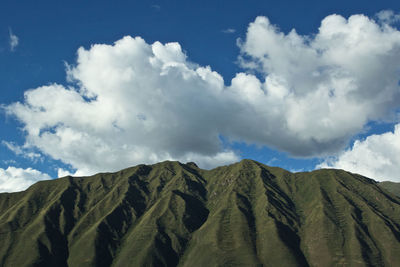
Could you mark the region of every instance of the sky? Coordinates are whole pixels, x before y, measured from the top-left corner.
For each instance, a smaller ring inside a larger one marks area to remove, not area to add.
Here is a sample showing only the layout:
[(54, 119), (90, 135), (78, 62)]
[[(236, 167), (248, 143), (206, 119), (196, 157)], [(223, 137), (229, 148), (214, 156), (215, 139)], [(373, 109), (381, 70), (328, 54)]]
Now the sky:
[(15, 1), (5, 0), (1, 2), (0, 15), (0, 193), (24, 190), (36, 181), (69, 175), (82, 176), (114, 171), (143, 163), (150, 164), (166, 160), (195, 161), (200, 167), (208, 169), (232, 163), (247, 158), (295, 172), (326, 168), (338, 168), (361, 174), (379, 181), (400, 181), (400, 1), (189, 1)]

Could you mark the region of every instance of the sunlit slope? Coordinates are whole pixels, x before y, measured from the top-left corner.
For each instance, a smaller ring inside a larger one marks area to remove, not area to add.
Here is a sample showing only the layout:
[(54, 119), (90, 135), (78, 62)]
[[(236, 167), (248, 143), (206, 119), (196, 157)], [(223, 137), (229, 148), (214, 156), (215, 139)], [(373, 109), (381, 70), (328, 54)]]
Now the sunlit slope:
[(263, 266), (400, 266), (400, 199), (378, 186), (375, 181), (340, 170), (321, 170), (308, 173), (292, 173), (248, 160), (208, 171), (199, 169), (194, 163), (164, 162), (149, 166), (141, 165), (113, 173), (100, 174), (82, 178), (69, 177), (37, 183), (24, 192), (0, 194), (0, 266)]

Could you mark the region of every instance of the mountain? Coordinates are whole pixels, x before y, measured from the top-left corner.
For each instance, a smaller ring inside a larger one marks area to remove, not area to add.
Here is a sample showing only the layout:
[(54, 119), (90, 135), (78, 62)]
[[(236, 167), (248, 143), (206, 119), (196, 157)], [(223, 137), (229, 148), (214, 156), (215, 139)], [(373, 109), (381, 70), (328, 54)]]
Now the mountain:
[(193, 163), (165, 162), (152, 165), (141, 165), (113, 173), (103, 173), (88, 177), (65, 177), (54, 180), (38, 182), (23, 192), (0, 194), (0, 266), (198, 266), (400, 266), (400, 199), (382, 188), (373, 180), (341, 170), (327, 169), (301, 173), (292, 173), (276, 167), (270, 167), (251, 160), (244, 160), (238, 163), (209, 170), (202, 170)]
[(400, 183), (393, 182), (387, 181), (383, 182), (380, 182), (379, 185), (380, 186), (393, 194), (399, 197), (400, 197)]

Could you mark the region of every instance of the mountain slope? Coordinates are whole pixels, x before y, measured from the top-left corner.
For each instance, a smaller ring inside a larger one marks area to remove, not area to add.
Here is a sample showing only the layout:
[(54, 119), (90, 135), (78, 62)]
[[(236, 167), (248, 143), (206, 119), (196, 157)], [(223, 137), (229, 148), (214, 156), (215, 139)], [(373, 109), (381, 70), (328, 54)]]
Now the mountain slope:
[(141, 165), (113, 173), (98, 174), (90, 177), (68, 177), (37, 183), (24, 192), (0, 194), (0, 266), (262, 266), (393, 266), (400, 264), (400, 199), (383, 189), (374, 180), (339, 170), (320, 170), (308, 173), (291, 173), (279, 168), (269, 167), (251, 160), (244, 160), (236, 164), (220, 167), (209, 171), (200, 169), (194, 163), (164, 162), (153, 165)]
[(400, 197), (400, 183), (393, 182), (387, 181), (383, 181), (385, 182), (380, 182), (379, 185), (380, 186), (393, 194), (399, 197)]

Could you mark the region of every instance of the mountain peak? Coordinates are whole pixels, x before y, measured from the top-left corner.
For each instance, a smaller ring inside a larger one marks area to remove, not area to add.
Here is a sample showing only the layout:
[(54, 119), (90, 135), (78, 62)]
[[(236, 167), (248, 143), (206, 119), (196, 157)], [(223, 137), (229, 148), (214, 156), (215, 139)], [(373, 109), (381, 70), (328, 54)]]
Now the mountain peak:
[(88, 177), (68, 177), (38, 183), (23, 192), (0, 195), (0, 265), (9, 266), (87, 266), (222, 266), (230, 264), (245, 266), (266, 265), (279, 266), (306, 266), (351, 265), (355, 262), (365, 265), (382, 266), (394, 266), (400, 264), (400, 199), (379, 187), (377, 183), (367, 178), (339, 170), (323, 170), (301, 173), (291, 173), (279, 168), (267, 166), (252, 160), (245, 159), (237, 163), (204, 171), (191, 162), (184, 164), (174, 161), (166, 161), (151, 165), (140, 165), (113, 173), (103, 173)]

